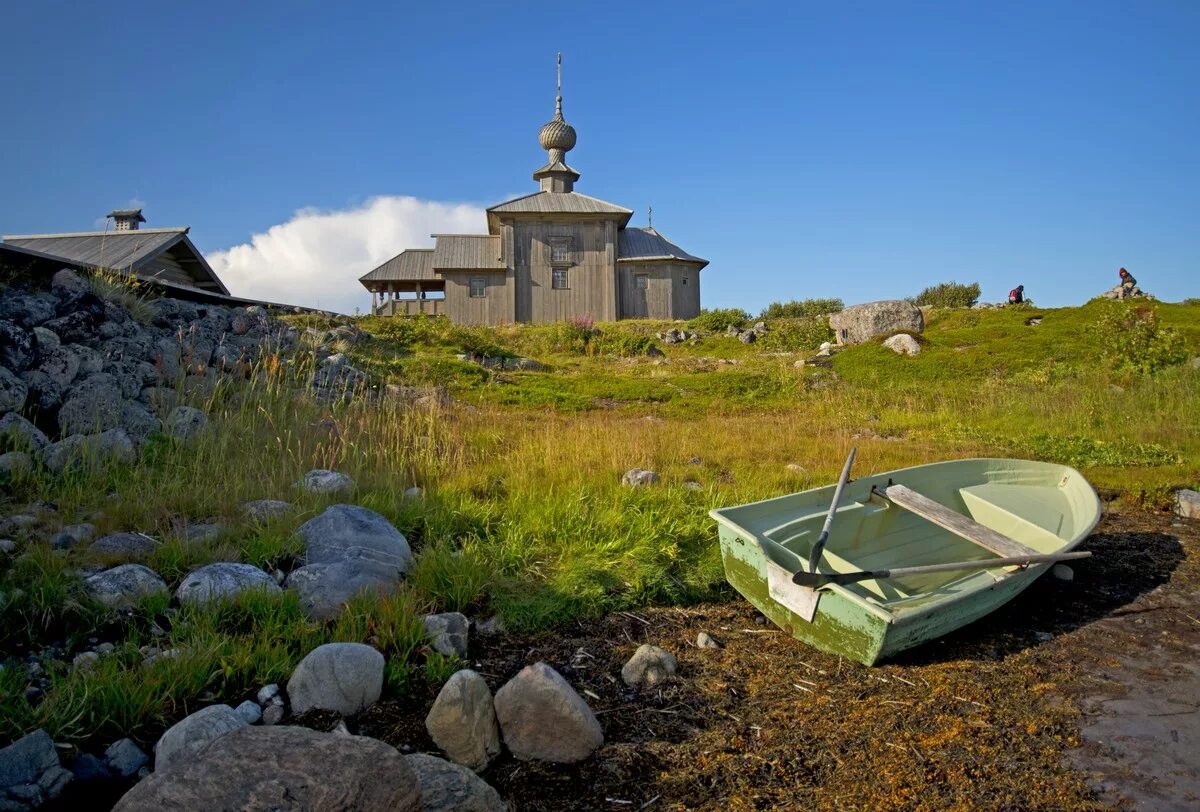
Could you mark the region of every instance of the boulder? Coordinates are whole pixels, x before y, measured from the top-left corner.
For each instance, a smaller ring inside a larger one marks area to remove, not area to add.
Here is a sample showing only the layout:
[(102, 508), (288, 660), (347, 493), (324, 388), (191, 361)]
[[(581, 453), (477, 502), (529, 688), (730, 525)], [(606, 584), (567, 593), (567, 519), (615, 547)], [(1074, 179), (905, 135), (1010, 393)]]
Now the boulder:
[(431, 614), (424, 617), (425, 632), (434, 650), (445, 656), (466, 658), (468, 650), (468, 621), (465, 615), (457, 612)]
[(882, 344), (897, 354), (914, 356), (920, 354), (921, 347), (918, 341), (912, 336), (906, 333), (898, 333), (885, 340)]
[(648, 644), (642, 644), (622, 668), (621, 673), (623, 681), (630, 686), (651, 687), (664, 681), (675, 674), (677, 667), (676, 658), (662, 648)]
[(64, 388), (45, 373), (39, 370), (33, 370), (22, 373), (21, 377), (27, 389), (25, 408), (30, 411), (40, 415), (45, 415), (47, 420), (51, 419), (61, 407), (64, 396)]
[(467, 768), (430, 755), (417, 753), (407, 756), (406, 761), (415, 774), (420, 794), (422, 812), (505, 812), (508, 808), (496, 790)]
[(89, 434), (105, 431), (119, 427), (124, 404), (121, 390), (114, 376), (104, 372), (91, 375), (72, 389), (66, 397), (58, 415), (59, 426), (64, 435)]
[(37, 331), (41, 329), (37, 326), (55, 317), (57, 301), (49, 294), (13, 294), (10, 288), (0, 300), (0, 319), (11, 321), (24, 328), (31, 329), (37, 335), (39, 344), (43, 343), (43, 338)]
[(639, 468), (634, 468), (626, 472), (622, 477), (622, 485), (630, 487), (639, 487), (654, 484), (659, 481), (659, 476), (656, 472)]
[(148, 536), (138, 533), (122, 532), (104, 536), (92, 543), (89, 547), (89, 552), (106, 556), (122, 557), (132, 559), (143, 558), (153, 553), (157, 546), (157, 542)]
[(158, 812), (165, 809), (214, 810), (304, 810), (308, 812), (343, 812), (347, 810), (388, 810), (392, 812), (419, 812), (422, 808), (417, 778), (405, 758), (391, 746), (367, 737), (330, 735), (298, 727), (269, 726), (239, 728), (204, 747), (169, 771), (157, 772), (133, 787), (116, 805), (117, 812)]
[(24, 407), (28, 394), (28, 385), (19, 377), (4, 366), (0, 366), (0, 412), (14, 412)]
[(61, 300), (69, 300), (90, 292), (91, 288), (89, 282), (73, 270), (63, 268), (54, 274), (51, 279), (51, 292)]
[(453, 761), (476, 771), (482, 771), (500, 751), (499, 733), (492, 695), (482, 676), (471, 670), (465, 669), (454, 673), (443, 686), (425, 720), (425, 727), (434, 743)]
[(105, 752), (104, 763), (105, 767), (110, 774), (122, 778), (129, 778), (135, 776), (141, 768), (149, 764), (149, 757), (132, 739), (124, 738), (109, 746)]
[(1176, 506), (1175, 511), (1177, 515), (1186, 518), (1200, 518), (1200, 492), (1188, 489), (1182, 489), (1176, 492)]
[(167, 729), (155, 747), (155, 772), (168, 771), (173, 765), (190, 763), (198, 752), (209, 742), (246, 725), (246, 721), (227, 705), (219, 704), (206, 707), (191, 714)]
[(188, 440), (203, 430), (207, 423), (207, 416), (201, 411), (193, 407), (181, 405), (172, 409), (164, 420), (164, 429), (168, 435), (180, 440)]
[(852, 306), (829, 316), (829, 322), (840, 345), (862, 343), (878, 336), (907, 331), (918, 333), (923, 332), (924, 322), (920, 309), (912, 303), (902, 300), (886, 300)]
[(302, 659), (293, 672), (287, 684), (287, 689), (293, 712), (302, 713), (312, 709), (328, 710), (347, 716), (357, 714), (377, 701), (381, 695), (385, 660), (380, 652), (368, 645), (357, 643), (329, 643), (317, 647)]
[[(61, 780), (58, 772), (61, 768), (57, 751), (53, 741), (44, 730), (38, 729), (18, 739), (10, 745), (0, 749), (0, 803), (6, 791), (11, 794), (30, 794), (30, 805), (36, 805), (46, 798), (40, 783), (47, 774), (55, 782)], [(19, 788), (32, 788), (23, 790)]]
[(538, 662), (523, 669), (496, 693), (494, 705), (505, 744), (517, 759), (572, 763), (585, 759), (603, 744), (603, 731), (589, 707), (560, 674), (544, 662)]
[(37, 357), (33, 369), (44, 374), (60, 388), (68, 387), (75, 379), (80, 370), (80, 359), (70, 347), (59, 346), (39, 346)]
[(174, 595), (180, 604), (201, 604), (217, 601), (231, 600), (244, 592), (255, 590), (272, 593), (282, 593), (281, 588), (269, 574), (249, 564), (229, 562), (219, 562), (206, 565), (189, 573), (181, 582)]
[(297, 484), (297, 488), (306, 492), (314, 494), (329, 494), (349, 492), (354, 486), (353, 480), (345, 474), (325, 469), (314, 469), (306, 474)]
[(394, 565), (359, 559), (342, 559), (329, 564), (310, 564), (294, 570), (288, 575), (285, 583), (286, 588), (296, 593), (308, 617), (321, 620), (332, 618), (340, 612), (345, 603), (360, 592), (373, 592), (382, 595), (392, 594), (399, 587), (404, 573)]
[(11, 321), (0, 319), (0, 367), (6, 368), (14, 373), (26, 370), (34, 360), (36, 346), (34, 334)]
[[(14, 446), (40, 455), (49, 444), (49, 440), (46, 435), (31, 422), (19, 414), (13, 412), (0, 416), (0, 437), (4, 437)], [(0, 367), (0, 379), (6, 371)], [(4, 383), (0, 382), (1, 391)], [(4, 395), (0, 392), (0, 399)]]
[(344, 560), (368, 561), (393, 567), (402, 575), (412, 566), (412, 553), (405, 537), (380, 514), (360, 506), (342, 504), (332, 506), (297, 529), (297, 533), (306, 543), (306, 564), (329, 564)]
[(149, 596), (168, 593), (167, 585), (157, 573), (140, 564), (124, 564), (92, 575), (85, 579), (84, 584), (86, 591), (95, 599), (106, 606), (115, 607), (132, 605)]
[(136, 449), (128, 434), (123, 429), (115, 428), (93, 435), (75, 434), (49, 445), (43, 450), (42, 457), (43, 464), (53, 472), (60, 473), (69, 466), (81, 462), (113, 462), (130, 463), (136, 458)]
[(151, 436), (162, 430), (162, 422), (140, 403), (131, 401), (124, 404), (120, 419), (120, 426), (131, 439), (139, 443), (143, 443)]
[(263, 499), (243, 503), (240, 507), (242, 513), (252, 520), (258, 522), (266, 522), (286, 514), (292, 510), (292, 505), (288, 502), (280, 500)]

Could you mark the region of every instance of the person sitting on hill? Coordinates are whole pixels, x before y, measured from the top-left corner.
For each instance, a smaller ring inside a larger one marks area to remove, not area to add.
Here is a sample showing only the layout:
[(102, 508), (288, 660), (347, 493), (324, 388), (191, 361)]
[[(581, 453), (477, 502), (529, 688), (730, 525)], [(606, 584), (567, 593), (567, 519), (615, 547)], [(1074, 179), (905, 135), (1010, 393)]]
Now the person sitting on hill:
[(1024, 289), (1024, 285), (1019, 285), (1008, 293), (1008, 304), (1020, 304), (1025, 301), (1023, 293)]
[(1121, 286), (1127, 295), (1133, 292), (1137, 285), (1137, 280), (1123, 267), (1119, 269), (1119, 275), (1121, 282)]

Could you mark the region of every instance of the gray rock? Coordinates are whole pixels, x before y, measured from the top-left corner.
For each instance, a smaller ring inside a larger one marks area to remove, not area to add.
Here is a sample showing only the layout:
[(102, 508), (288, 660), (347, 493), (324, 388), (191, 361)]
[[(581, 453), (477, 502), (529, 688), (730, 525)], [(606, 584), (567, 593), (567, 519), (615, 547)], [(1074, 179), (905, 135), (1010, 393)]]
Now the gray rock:
[(310, 564), (292, 571), (285, 581), (286, 588), (296, 593), (307, 615), (314, 619), (328, 619), (337, 615), (348, 600), (362, 592), (372, 592), (381, 595), (389, 595), (395, 592), (403, 579), (403, 571), (394, 565), (359, 559), (341, 559), (329, 564)]
[(747, 331), (741, 332), (737, 336), (740, 341), (745, 344), (751, 344), (756, 342), (758, 333), (748, 330)]
[(278, 684), (273, 683), (265, 686), (259, 690), (256, 696), (256, 700), (260, 706), (265, 706), (271, 704), (280, 694), (280, 689)]
[(79, 377), (85, 377), (103, 371), (106, 361), (105, 357), (97, 350), (82, 344), (70, 344), (65, 346), (73, 352), (80, 361)]
[(622, 668), (621, 674), (624, 682), (630, 686), (651, 687), (664, 681), (675, 674), (677, 667), (676, 658), (662, 648), (648, 644), (642, 644)]
[(303, 713), (314, 708), (333, 711), (347, 717), (356, 714), (378, 701), (381, 694), (385, 661), (383, 655), (372, 647), (358, 643), (330, 643), (319, 646), (304, 657), (296, 667), (287, 684), (288, 694), (294, 713)]
[(84, 582), (85, 589), (95, 599), (106, 606), (113, 607), (125, 606), (135, 604), (144, 598), (160, 594), (164, 595), (168, 592), (166, 584), (154, 571), (140, 564), (125, 564), (99, 572), (86, 578)]
[(120, 420), (120, 426), (131, 439), (139, 443), (145, 442), (148, 438), (162, 430), (162, 422), (140, 403), (131, 401), (124, 404)]
[(106, 749), (104, 761), (105, 766), (110, 773), (121, 778), (128, 778), (136, 775), (141, 768), (149, 764), (149, 757), (132, 739), (124, 738), (112, 744)]
[(0, 366), (16, 373), (26, 370), (34, 360), (36, 347), (33, 334), (12, 321), (0, 319)]
[(51, 290), (61, 298), (73, 298), (89, 292), (91, 288), (86, 279), (70, 269), (64, 268), (54, 274), (51, 280)]
[(1175, 511), (1177, 515), (1186, 518), (1200, 518), (1200, 492), (1188, 489), (1182, 489), (1176, 492), (1176, 506)]
[[(51, 443), (44, 433), (28, 420), (19, 414), (13, 412), (0, 417), (0, 434), (20, 449), (39, 454)], [(0, 367), (0, 377), (4, 375), (4, 370)], [(0, 390), (4, 386), (0, 382)], [(0, 392), (0, 400), (4, 396)]]
[(235, 713), (245, 721), (249, 725), (257, 724), (262, 719), (262, 709), (259, 704), (252, 700), (246, 700), (234, 709)]
[(88, 461), (104, 462), (111, 461), (126, 463), (131, 462), (136, 458), (136, 450), (131, 439), (122, 428), (108, 430), (96, 435), (72, 435), (49, 445), (43, 450), (42, 459), (44, 465), (55, 473), (60, 473), (69, 466)]
[(702, 631), (697, 634), (696, 645), (697, 647), (703, 649), (719, 649), (723, 647), (718, 641), (706, 632)]
[(415, 774), (403, 756), (388, 744), (360, 736), (335, 736), (298, 727), (245, 727), (231, 732), (199, 750), (169, 771), (156, 772), (136, 785), (116, 804), (115, 812), (158, 812), (162, 810), (305, 810), (309, 812), (343, 812), (347, 810), (388, 810), (392, 812), (421, 812), (420, 791)]
[(425, 812), (506, 812), (507, 807), (496, 790), (468, 769), (433, 756), (418, 753), (407, 756), (406, 761), (415, 774), (420, 789), (421, 809)]
[(111, 374), (101, 372), (91, 375), (71, 390), (64, 401), (58, 416), (60, 428), (64, 435), (89, 434), (105, 431), (119, 427), (124, 404), (121, 390), (116, 380)]
[(57, 799), (74, 779), (74, 774), (69, 770), (61, 766), (54, 766), (45, 771), (39, 779), (38, 785), (44, 798), (48, 800)]
[(77, 670), (86, 671), (90, 671), (99, 660), (100, 654), (94, 651), (84, 651), (76, 655), (72, 661), (72, 667)]
[(1073, 569), (1064, 564), (1056, 564), (1051, 568), (1051, 572), (1054, 578), (1060, 581), (1067, 582), (1073, 581), (1074, 575)]
[(265, 726), (277, 725), (283, 720), (285, 713), (284, 706), (272, 704), (263, 709), (261, 722)]
[[(11, 321), (36, 333), (40, 329), (37, 326), (55, 317), (57, 300), (48, 294), (37, 294), (17, 295), (8, 290), (0, 298), (0, 319)], [(42, 343), (42, 339), (39, 333), (37, 342)]]
[(885, 340), (882, 344), (897, 354), (904, 355), (915, 356), (921, 354), (921, 347), (918, 341), (912, 336), (906, 333), (898, 333)]
[(110, 779), (111, 775), (101, 760), (92, 754), (83, 753), (70, 766), (76, 781), (101, 781)]
[(292, 510), (292, 506), (289, 502), (278, 500), (264, 499), (243, 503), (240, 507), (242, 513), (252, 520), (259, 522), (266, 522), (288, 513)]
[(207, 743), (246, 725), (246, 721), (227, 705), (220, 704), (207, 707), (189, 715), (168, 729), (155, 746), (155, 772), (161, 772), (170, 769), (173, 765), (189, 763)]
[(226, 526), (219, 521), (214, 520), (190, 524), (185, 527), (182, 534), (183, 538), (190, 544), (202, 544), (219, 538), (226, 530)]
[(482, 771), (500, 751), (499, 731), (496, 719), (492, 695), (482, 676), (471, 670), (465, 669), (454, 673), (441, 689), (425, 720), (425, 727), (433, 741), (453, 761), (476, 771)]
[(345, 504), (332, 506), (297, 529), (297, 533), (306, 543), (306, 564), (327, 564), (349, 559), (375, 562), (396, 568), (401, 573), (406, 573), (412, 564), (412, 554), (406, 538), (381, 515), (366, 508)]
[(34, 466), (33, 458), (27, 452), (15, 452), (0, 453), (0, 479), (9, 480), (27, 474), (33, 470)]
[(170, 436), (180, 440), (186, 440), (190, 439), (203, 430), (207, 423), (207, 418), (203, 412), (193, 407), (187, 406), (176, 406), (167, 416), (164, 422), (164, 430)]
[(13, 554), (16, 549), (16, 543), (13, 539), (5, 538), (0, 538), (0, 554), (9, 555)]
[(522, 371), (543, 371), (544, 365), (533, 359), (521, 357), (505, 359), (504, 365), (504, 369)]
[(424, 492), (422, 488), (418, 486), (414, 486), (404, 490), (404, 498), (411, 500), (419, 500), (423, 498)]
[(95, 538), (96, 528), (93, 524), (87, 523), (64, 526), (51, 540), (51, 546), (55, 549), (67, 549), (89, 543)]
[(468, 621), (465, 615), (457, 612), (431, 614), (424, 617), (425, 632), (434, 650), (445, 656), (466, 657), (468, 649)]
[(353, 480), (348, 476), (339, 472), (323, 469), (314, 469), (306, 474), (296, 485), (299, 489), (312, 494), (329, 494), (349, 492), (354, 486)]
[(0, 790), (23, 784), (36, 783), (42, 774), (52, 768), (59, 766), (59, 758), (52, 739), (44, 730), (39, 729), (28, 734), (0, 750)]
[(32, 331), (37, 340), (38, 348), (43, 348), (62, 347), (61, 340), (58, 335), (51, 330), (43, 327), (33, 327)]
[(486, 620), (476, 622), (475, 629), (478, 634), (485, 636), (493, 636), (501, 634), (505, 631), (503, 620), (498, 614)]
[(5, 367), (0, 366), (0, 412), (14, 412), (24, 407), (28, 394), (28, 386), (22, 379)]
[(523, 669), (496, 693), (494, 702), (497, 716), (505, 744), (517, 759), (572, 763), (585, 759), (603, 744), (603, 731), (589, 707), (560, 674), (543, 661)]
[(899, 300), (886, 300), (852, 306), (829, 316), (829, 322), (836, 335), (838, 344), (858, 344), (879, 336), (892, 334), (902, 331), (921, 333), (924, 327), (923, 315), (918, 307), (910, 302)]
[(281, 588), (269, 574), (258, 568), (248, 564), (229, 562), (220, 562), (207, 565), (191, 572), (185, 577), (174, 594), (180, 604), (198, 604), (230, 600), (245, 592), (254, 590), (271, 593), (282, 593)]
[(626, 472), (622, 477), (622, 485), (630, 487), (639, 487), (654, 484), (659, 481), (659, 476), (656, 472), (639, 468), (634, 468)]
[(91, 553), (109, 556), (118, 556), (133, 559), (142, 558), (151, 554), (157, 547), (157, 543), (154, 539), (139, 533), (122, 532), (104, 536), (92, 543), (89, 548)]
[(34, 369), (44, 374), (61, 388), (67, 387), (75, 380), (80, 368), (80, 361), (77, 355), (68, 347), (60, 346), (39, 347)]
[(48, 415), (52, 415), (61, 407), (64, 396), (64, 388), (39, 369), (22, 373), (21, 377), (27, 388), (27, 394), (25, 408), (31, 412)]

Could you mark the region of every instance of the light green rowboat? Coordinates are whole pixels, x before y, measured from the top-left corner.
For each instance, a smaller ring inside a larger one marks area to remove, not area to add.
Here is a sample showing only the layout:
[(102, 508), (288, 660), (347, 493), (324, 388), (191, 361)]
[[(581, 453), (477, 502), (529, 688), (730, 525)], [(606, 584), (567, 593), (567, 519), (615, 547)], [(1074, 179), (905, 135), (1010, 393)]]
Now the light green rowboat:
[[(987, 560), (1015, 554), (1057, 554), (1071, 551), (1094, 529), (1101, 512), (1095, 492), (1079, 472), (1063, 465), (1008, 459), (968, 459), (918, 466), (857, 479), (847, 485), (817, 572), (848, 572)], [(809, 589), (792, 583), (791, 574), (806, 569), (809, 553), (820, 532), (836, 486), (831, 485), (777, 498), (709, 512), (718, 524), (723, 563), (728, 581), (771, 621), (804, 643), (869, 664), (973, 622), (1009, 601), (1052, 565), (1045, 563), (915, 575)]]

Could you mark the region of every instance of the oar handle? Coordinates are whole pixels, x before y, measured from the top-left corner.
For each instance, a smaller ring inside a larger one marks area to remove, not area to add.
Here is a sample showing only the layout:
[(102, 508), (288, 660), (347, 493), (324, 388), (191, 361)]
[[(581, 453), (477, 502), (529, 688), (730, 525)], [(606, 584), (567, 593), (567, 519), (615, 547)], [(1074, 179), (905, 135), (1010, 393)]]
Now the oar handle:
[(841, 499), (844, 488), (848, 481), (850, 473), (856, 454), (856, 448), (852, 448), (849, 453), (836, 486), (832, 502), (828, 512), (821, 532), (810, 553), (808, 564), (808, 572), (815, 572), (831, 530), (832, 523)]

